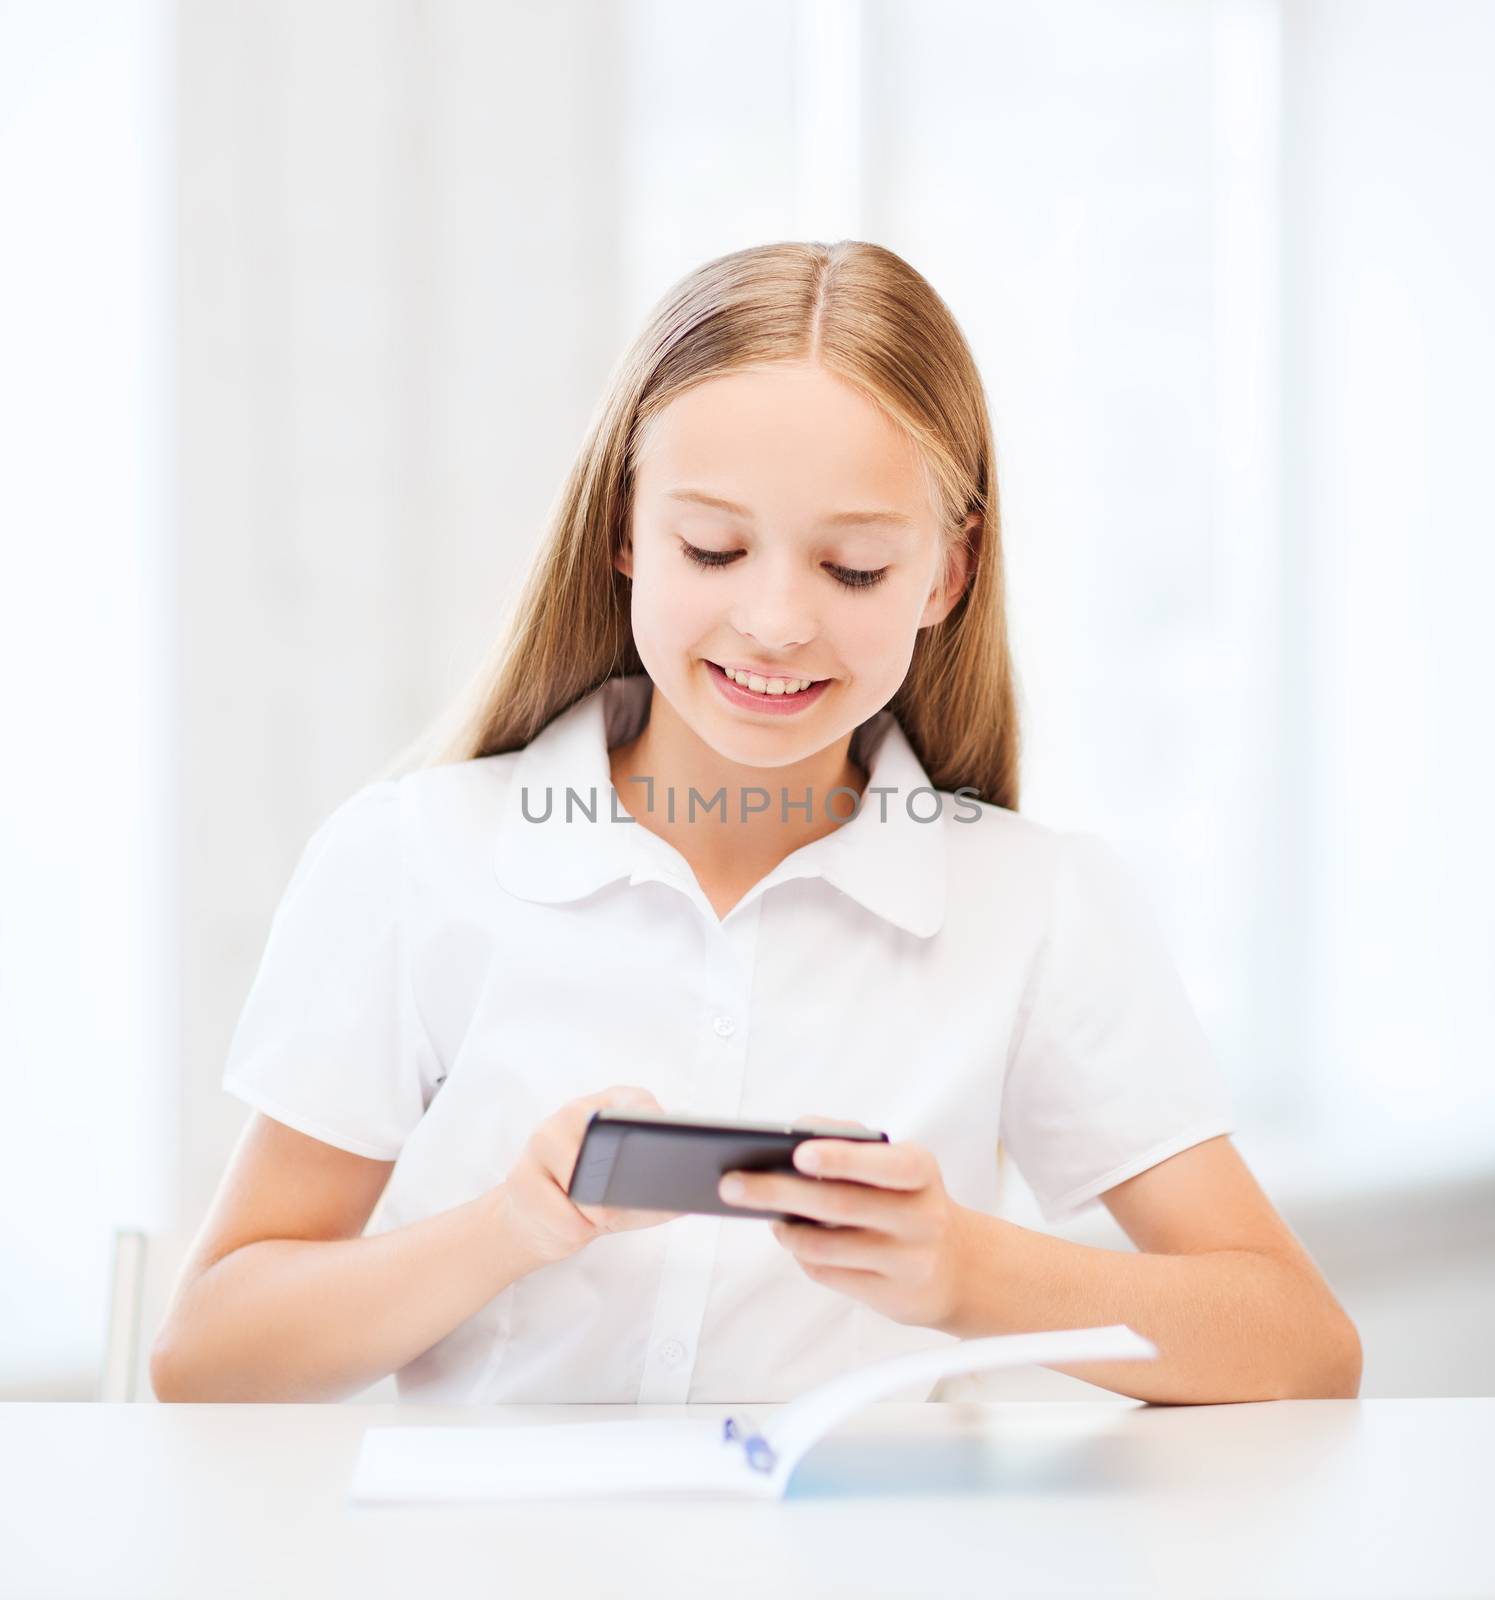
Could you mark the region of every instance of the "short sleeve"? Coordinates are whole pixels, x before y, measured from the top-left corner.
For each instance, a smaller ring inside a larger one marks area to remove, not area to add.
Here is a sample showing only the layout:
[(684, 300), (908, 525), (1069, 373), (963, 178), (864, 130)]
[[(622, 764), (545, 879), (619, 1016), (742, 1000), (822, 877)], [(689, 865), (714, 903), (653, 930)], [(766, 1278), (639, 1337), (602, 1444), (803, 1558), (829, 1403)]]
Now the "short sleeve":
[(330, 1144), (370, 1158), (393, 1161), (424, 1112), (430, 1052), (408, 996), (401, 923), (404, 909), (398, 778), (368, 784), (333, 811), (307, 841), (274, 916), (260, 964), (232, 1038), (222, 1081), (225, 1090), (275, 1119)]
[(1227, 1088), (1152, 912), (1132, 872), (1108, 843), (1097, 835), (1068, 831), (1060, 835), (1049, 930), (1037, 955), (1015, 1031), (1001, 1107), (1001, 1138), (1049, 1222), (1067, 1220), (1113, 1186), (1208, 1138), (1235, 1131), (1234, 1111)]

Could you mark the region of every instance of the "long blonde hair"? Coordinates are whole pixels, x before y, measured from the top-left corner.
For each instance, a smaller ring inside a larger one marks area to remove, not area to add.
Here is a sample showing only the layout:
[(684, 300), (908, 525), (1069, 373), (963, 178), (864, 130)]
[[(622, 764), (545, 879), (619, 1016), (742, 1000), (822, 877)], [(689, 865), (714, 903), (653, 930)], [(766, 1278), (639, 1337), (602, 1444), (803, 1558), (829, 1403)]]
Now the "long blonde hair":
[(948, 308), (927, 281), (897, 254), (870, 242), (788, 242), (739, 249), (695, 268), (666, 293), (616, 367), (550, 517), (549, 528), (500, 638), (449, 712), (398, 756), (384, 775), (516, 750), (529, 743), (551, 720), (613, 676), (644, 672), (632, 635), (628, 581), (613, 562), (627, 541), (638, 443), (651, 419), (687, 389), (712, 378), (779, 360), (815, 361), (879, 405), (919, 446), (947, 545), (965, 539), (972, 559), (965, 590), (942, 622), (920, 629), (904, 681), (889, 704), (936, 789), (972, 786), (983, 802), (1018, 809), (1020, 735), (1008, 634), (992, 428), (982, 384), (967, 342)]

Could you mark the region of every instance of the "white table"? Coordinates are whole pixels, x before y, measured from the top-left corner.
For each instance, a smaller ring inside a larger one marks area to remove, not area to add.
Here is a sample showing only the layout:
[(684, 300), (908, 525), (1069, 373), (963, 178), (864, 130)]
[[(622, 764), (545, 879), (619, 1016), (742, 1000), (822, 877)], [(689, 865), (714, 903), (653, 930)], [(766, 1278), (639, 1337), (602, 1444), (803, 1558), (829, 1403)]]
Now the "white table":
[(533, 1503), (471, 1507), (350, 1507), (346, 1497), (363, 1430), (370, 1425), (502, 1426), (509, 1421), (726, 1413), (728, 1407), (508, 1407), (0, 1404), (0, 1595), (222, 1599), (233, 1596), (650, 1596), (980, 1595), (985, 1600), (1021, 1595), (1360, 1596), (1432, 1597), (1495, 1595), (1495, 1399), (1316, 1401), (1158, 1408), (1116, 1397), (1092, 1401), (873, 1405), (840, 1428), (805, 1458), (783, 1503)]

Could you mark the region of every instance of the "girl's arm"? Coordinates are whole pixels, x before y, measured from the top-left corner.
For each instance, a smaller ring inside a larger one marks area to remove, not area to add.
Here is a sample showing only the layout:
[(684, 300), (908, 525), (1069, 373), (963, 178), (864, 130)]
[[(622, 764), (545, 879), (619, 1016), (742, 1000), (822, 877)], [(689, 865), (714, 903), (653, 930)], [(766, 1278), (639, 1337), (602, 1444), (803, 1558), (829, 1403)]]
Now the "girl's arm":
[(1139, 1249), (1137, 1253), (1087, 1246), (970, 1212), (961, 1284), (944, 1327), (958, 1334), (1124, 1322), (1159, 1345), (1161, 1360), (1054, 1368), (1120, 1393), (1163, 1403), (1251, 1401), (1285, 1398), (1355, 1398), (1359, 1392), (1363, 1357), (1358, 1332), (1306, 1251), (1276, 1212), (1226, 1135), (1190, 1148), (1104, 1193), (1104, 1203)]
[(152, 1351), (151, 1382), (161, 1401), (336, 1401), (358, 1392), (421, 1355), (522, 1275), (577, 1252), (599, 1234), (660, 1225), (676, 1214), (573, 1204), (565, 1193), (590, 1113), (609, 1106), (661, 1109), (651, 1092), (636, 1085), (619, 1085), (567, 1102), (537, 1126), (504, 1181), (470, 1201), (402, 1228), (360, 1237), (395, 1164), (344, 1151), (255, 1112), (186, 1265)]
[(1101, 1196), (1138, 1248), (1137, 1254), (1076, 1244), (958, 1205), (948, 1197), (933, 1153), (918, 1145), (809, 1140), (795, 1150), (795, 1166), (815, 1177), (742, 1173), (743, 1189), (723, 1197), (754, 1208), (782, 1210), (836, 1224), (831, 1229), (774, 1221), (771, 1229), (811, 1279), (847, 1293), (898, 1321), (934, 1327), (963, 1337), (1125, 1323), (1158, 1345), (1159, 1360), (1055, 1368), (1135, 1398), (1168, 1403), (1230, 1402), (1290, 1398), (1354, 1398), (1360, 1389), (1361, 1351), (1358, 1333), (1306, 1252), (1262, 1191), (1225, 1135), (1186, 1149)]
[(171, 1306), (153, 1345), (150, 1372), (153, 1389), (162, 1401), (336, 1401), (369, 1386), (426, 1350), (536, 1263), (504, 1226), (504, 1187), (404, 1228), (359, 1238), (395, 1164), (351, 1154), (255, 1113), (182, 1273)]

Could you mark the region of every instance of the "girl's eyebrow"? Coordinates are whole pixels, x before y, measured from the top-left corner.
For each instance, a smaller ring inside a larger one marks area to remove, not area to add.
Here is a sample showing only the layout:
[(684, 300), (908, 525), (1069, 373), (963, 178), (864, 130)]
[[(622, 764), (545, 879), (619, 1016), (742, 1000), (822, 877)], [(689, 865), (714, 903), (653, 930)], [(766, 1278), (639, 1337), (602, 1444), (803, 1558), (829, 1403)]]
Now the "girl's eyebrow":
[[(893, 510), (859, 510), (839, 512), (821, 519), (822, 524), (831, 526), (878, 525), (893, 527), (914, 527), (914, 519), (907, 515)], [(749, 509), (728, 500), (696, 490), (683, 489), (666, 491), (666, 498), (700, 504), (752, 521), (753, 515)]]

